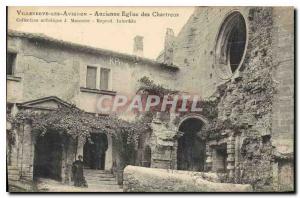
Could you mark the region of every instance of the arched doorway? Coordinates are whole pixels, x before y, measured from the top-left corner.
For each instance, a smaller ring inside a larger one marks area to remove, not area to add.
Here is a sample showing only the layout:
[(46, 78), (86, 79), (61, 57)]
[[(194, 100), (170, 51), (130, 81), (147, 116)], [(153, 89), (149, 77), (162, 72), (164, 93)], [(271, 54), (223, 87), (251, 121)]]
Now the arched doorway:
[(205, 158), (205, 142), (196, 134), (200, 132), (204, 125), (203, 121), (197, 118), (188, 118), (183, 121), (179, 126), (179, 131), (183, 133), (183, 137), (182, 135), (178, 140), (177, 155), (177, 169), (180, 170), (198, 171), (202, 171), (204, 170)]
[(39, 177), (55, 179), (60, 181), (62, 179), (61, 175), (62, 163), (62, 153), (63, 151), (62, 138), (57, 132), (53, 131), (48, 131), (45, 135), (37, 137), (36, 144), (35, 143), (34, 165), (34, 178), (39, 178)]
[(91, 138), (90, 140), (91, 141), (87, 140), (83, 148), (83, 159), (85, 168), (93, 169), (97, 169), (104, 170), (105, 168), (105, 154), (108, 147), (108, 142), (107, 137), (105, 134), (99, 133), (93, 133), (92, 135), (91, 133)]

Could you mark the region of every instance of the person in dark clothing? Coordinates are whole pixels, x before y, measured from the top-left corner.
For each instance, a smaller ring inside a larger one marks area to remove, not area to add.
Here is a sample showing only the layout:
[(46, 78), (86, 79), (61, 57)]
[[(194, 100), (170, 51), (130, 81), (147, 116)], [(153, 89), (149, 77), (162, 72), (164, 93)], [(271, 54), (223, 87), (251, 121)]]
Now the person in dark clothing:
[(83, 170), (84, 166), (83, 159), (82, 155), (79, 155), (77, 160), (74, 162), (73, 161), (72, 168), (72, 173), (74, 182), (74, 186), (81, 187), (87, 187), (87, 182), (85, 180)]

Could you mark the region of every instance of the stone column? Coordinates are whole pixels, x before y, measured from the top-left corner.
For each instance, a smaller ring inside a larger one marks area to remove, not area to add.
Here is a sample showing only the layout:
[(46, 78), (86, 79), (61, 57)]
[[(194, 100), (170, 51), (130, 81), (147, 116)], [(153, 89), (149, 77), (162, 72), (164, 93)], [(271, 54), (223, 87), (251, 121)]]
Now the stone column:
[(278, 177), (279, 171), (278, 162), (276, 161), (272, 163), (272, 185), (275, 191), (279, 190), (279, 175)]
[(212, 169), (212, 150), (209, 144), (207, 144), (206, 147), (206, 171), (211, 171)]
[(112, 154), (112, 137), (108, 135), (107, 138), (108, 147), (105, 154), (105, 170), (109, 170), (109, 172), (112, 168), (113, 161)]
[(21, 176), (23, 179), (32, 181), (33, 179), (33, 171), (34, 149), (34, 145), (32, 139), (32, 134), (31, 127), (30, 123), (26, 122), (24, 124), (23, 133), (22, 146), (21, 165)]
[(230, 136), (229, 136), (227, 144), (227, 156), (228, 154), (227, 161), (227, 170), (229, 171), (228, 175), (230, 179), (233, 179), (234, 178), (235, 158), (235, 139), (233, 135), (232, 135)]
[(151, 125), (153, 130), (153, 138), (151, 138), (151, 148), (152, 152), (151, 157), (151, 167), (154, 168), (170, 169), (172, 166), (172, 157), (173, 151), (174, 141), (176, 140), (170, 140), (176, 135), (175, 131), (171, 130), (159, 119), (161, 118), (160, 113), (157, 113), (156, 118), (154, 118)]
[(82, 137), (78, 137), (77, 150), (77, 156), (75, 156), (76, 160), (78, 156), (81, 155), (83, 156), (83, 151), (84, 145), (86, 141), (86, 139)]

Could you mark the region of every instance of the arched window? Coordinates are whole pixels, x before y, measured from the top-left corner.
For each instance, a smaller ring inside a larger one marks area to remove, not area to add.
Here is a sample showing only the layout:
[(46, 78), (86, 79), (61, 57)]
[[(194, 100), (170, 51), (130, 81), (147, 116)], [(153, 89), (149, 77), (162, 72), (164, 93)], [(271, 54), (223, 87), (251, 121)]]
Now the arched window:
[(243, 59), (246, 47), (246, 42), (247, 36), (246, 25), (245, 21), (243, 17), (239, 12), (235, 11), (228, 16), (226, 18), (222, 24), (218, 35), (215, 50), (215, 68), (217, 73), (220, 78), (226, 80), (232, 77), (233, 73), (237, 71), (241, 64)]

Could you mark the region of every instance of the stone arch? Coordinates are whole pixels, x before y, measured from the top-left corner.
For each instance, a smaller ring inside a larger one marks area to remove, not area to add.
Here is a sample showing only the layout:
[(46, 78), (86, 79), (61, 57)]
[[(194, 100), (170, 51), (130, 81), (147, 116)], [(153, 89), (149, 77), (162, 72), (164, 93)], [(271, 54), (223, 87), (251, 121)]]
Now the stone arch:
[(243, 15), (237, 10), (233, 10), (225, 16), (225, 18), (221, 24), (217, 35), (214, 54), (215, 54), (214, 61), (215, 69), (217, 76), (223, 80), (227, 80), (231, 78), (240, 68), (243, 62), (245, 55), (248, 41), (247, 26), (246, 21)]
[(198, 114), (189, 114), (181, 118), (178, 124), (178, 129), (182, 134), (177, 141), (177, 169), (181, 170), (198, 171), (204, 171), (205, 159), (205, 151), (206, 147), (205, 142), (198, 134), (199, 132), (207, 127), (208, 121), (202, 116)]
[(180, 126), (185, 120), (193, 118), (198, 119), (203, 122), (204, 126), (202, 126), (206, 128), (209, 122), (208, 121), (205, 117), (199, 114), (193, 113), (189, 113), (191, 114), (183, 115), (185, 116), (181, 117), (180, 122), (179, 120), (177, 127), (177, 129), (178, 131)]

